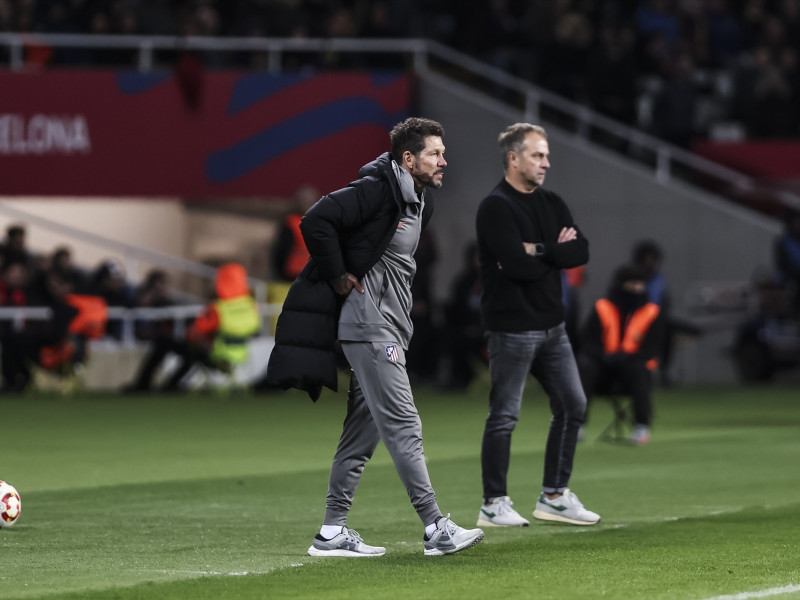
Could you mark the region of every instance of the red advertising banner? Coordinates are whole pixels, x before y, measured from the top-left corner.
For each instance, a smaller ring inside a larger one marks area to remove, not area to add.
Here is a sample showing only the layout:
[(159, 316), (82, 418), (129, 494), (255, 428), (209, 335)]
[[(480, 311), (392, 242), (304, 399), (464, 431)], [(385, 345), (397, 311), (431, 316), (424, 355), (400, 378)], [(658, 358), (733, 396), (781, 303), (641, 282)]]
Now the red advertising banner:
[(20, 73), (0, 72), (0, 195), (175, 196), (193, 199), (229, 197), (289, 197), (304, 183), (324, 191), (336, 189), (355, 179), (361, 166), (389, 148), (388, 130), (408, 115), (411, 76), (398, 72), (356, 72), (279, 74), (228, 72), (198, 73), (187, 79), (168, 73), (64, 71)]

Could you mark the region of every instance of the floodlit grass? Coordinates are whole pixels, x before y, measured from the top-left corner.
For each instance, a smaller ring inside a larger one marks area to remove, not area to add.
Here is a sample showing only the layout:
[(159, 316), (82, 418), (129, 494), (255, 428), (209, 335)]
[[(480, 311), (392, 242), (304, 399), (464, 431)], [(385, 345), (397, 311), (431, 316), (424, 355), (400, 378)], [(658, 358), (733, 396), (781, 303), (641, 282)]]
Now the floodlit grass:
[[(699, 600), (728, 595), (744, 600), (769, 592), (781, 600), (800, 598), (800, 401), (796, 388), (727, 388), (658, 390), (653, 441), (643, 448), (600, 442), (596, 438), (612, 416), (602, 400), (593, 406), (587, 441), (580, 444), (571, 486), (589, 508), (604, 516), (600, 525), (584, 528), (533, 521), (530, 528), (488, 529), (483, 544), (451, 557), (423, 557), (422, 529), (384, 448), (379, 449), (363, 478), (349, 522), (369, 543), (387, 546), (386, 557), (354, 560), (313, 558), (304, 554), (323, 517), (328, 471), (344, 412), (344, 396), (325, 395), (316, 405), (299, 393), (254, 396), (117, 397), (113, 396), (0, 398), (0, 477), (16, 486), (23, 497), (23, 516), (13, 528), (0, 531), (0, 598), (99, 599), (323, 598), (327, 600), (416, 598), (657, 599)], [(488, 391), (480, 386), (464, 395), (417, 391), (430, 470), (441, 507), (463, 526), (474, 526), (481, 498), (479, 448)], [(548, 417), (544, 395), (531, 384), (514, 441), (509, 490), (520, 513), (530, 516), (539, 487)]]

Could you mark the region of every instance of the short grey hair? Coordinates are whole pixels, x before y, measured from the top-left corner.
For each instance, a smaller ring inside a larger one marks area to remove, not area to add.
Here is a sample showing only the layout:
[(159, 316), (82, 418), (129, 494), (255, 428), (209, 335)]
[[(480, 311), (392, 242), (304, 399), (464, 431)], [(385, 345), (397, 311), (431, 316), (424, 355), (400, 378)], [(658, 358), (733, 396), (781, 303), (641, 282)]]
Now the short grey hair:
[(520, 153), (526, 137), (529, 133), (533, 132), (547, 139), (547, 132), (543, 127), (528, 123), (516, 123), (507, 127), (498, 137), (498, 143), (501, 153), (504, 171), (508, 168), (508, 152), (513, 151), (516, 153)]

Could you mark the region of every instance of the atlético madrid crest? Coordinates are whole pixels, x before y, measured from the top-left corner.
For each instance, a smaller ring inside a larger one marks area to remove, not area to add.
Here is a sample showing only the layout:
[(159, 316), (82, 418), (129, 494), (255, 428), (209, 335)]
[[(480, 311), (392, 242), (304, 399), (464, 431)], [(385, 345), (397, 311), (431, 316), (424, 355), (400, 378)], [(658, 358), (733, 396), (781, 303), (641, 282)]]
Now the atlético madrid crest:
[(398, 362), (399, 357), (396, 345), (388, 345), (385, 349), (386, 355), (388, 359), (392, 362)]

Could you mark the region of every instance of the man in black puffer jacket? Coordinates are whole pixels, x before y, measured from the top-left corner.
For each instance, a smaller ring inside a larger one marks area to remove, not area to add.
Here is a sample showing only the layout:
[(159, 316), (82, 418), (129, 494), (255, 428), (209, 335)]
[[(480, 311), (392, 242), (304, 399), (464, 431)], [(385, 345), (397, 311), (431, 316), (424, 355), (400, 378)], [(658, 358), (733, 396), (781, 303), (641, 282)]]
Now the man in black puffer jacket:
[(284, 388), (295, 387), (306, 391), (316, 401), (323, 385), (335, 390), (337, 383), (335, 352), (337, 339), (352, 369), (347, 415), (331, 470), (324, 523), (308, 551), (309, 555), (359, 557), (384, 555), (385, 548), (366, 545), (356, 531), (347, 528), (347, 518), (362, 472), (380, 441), (384, 442), (424, 527), (424, 555), (450, 554), (476, 545), (484, 535), (480, 529), (465, 530), (441, 514), (431, 485), (423, 451), (420, 418), (413, 400), (406, 367), (406, 353), (413, 331), (411, 285), (416, 268), (413, 256), (422, 230), (431, 216), (433, 205), (427, 189), (441, 187), (445, 163), (441, 124), (427, 119), (411, 118), (395, 126), (390, 135), (392, 150), (360, 169), (360, 179), (324, 197), (305, 214), (299, 226), (311, 258), (290, 289), (277, 325), (274, 347), (266, 375), (271, 384)]

